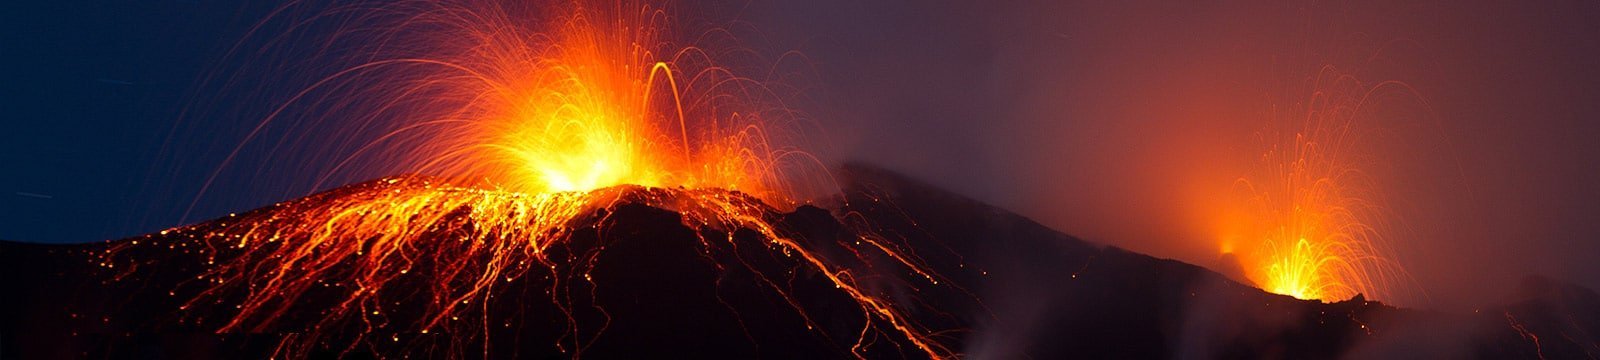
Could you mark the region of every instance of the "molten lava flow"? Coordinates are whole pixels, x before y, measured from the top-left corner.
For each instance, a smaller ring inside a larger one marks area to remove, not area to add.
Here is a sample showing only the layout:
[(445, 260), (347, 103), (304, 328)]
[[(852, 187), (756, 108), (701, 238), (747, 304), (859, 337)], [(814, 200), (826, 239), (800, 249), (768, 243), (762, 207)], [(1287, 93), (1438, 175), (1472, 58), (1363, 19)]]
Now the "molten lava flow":
[[(390, 115), (357, 116), (353, 126), (398, 122), (348, 156), (339, 168), (374, 154), (399, 166), (392, 170), (437, 176), (440, 180), (400, 177), (351, 195), (282, 203), (271, 212), (227, 219), (224, 230), (170, 229), (194, 237), (206, 254), (224, 259), (199, 278), (211, 286), (186, 305), (236, 308), (218, 332), (263, 332), (286, 327), (305, 334), (285, 338), (279, 351), (302, 356), (343, 324), (359, 323), (370, 335), (354, 343), (399, 340), (398, 334), (440, 332), (465, 338), (502, 318), (472, 309), (492, 298), (501, 284), (531, 277), (553, 280), (547, 292), (558, 307), (569, 308), (564, 279), (589, 278), (582, 270), (550, 257), (550, 249), (569, 241), (572, 229), (604, 226), (584, 215), (604, 212), (622, 199), (682, 213), (683, 224), (694, 229), (752, 229), (769, 241), (766, 246), (823, 275), (858, 304), (865, 319), (853, 351), (882, 336), (901, 338), (932, 357), (951, 354), (886, 299), (858, 284), (848, 267), (835, 264), (792, 239), (768, 220), (775, 207), (794, 206), (795, 175), (783, 173), (792, 163), (814, 161), (804, 153), (773, 144), (762, 115), (783, 112), (760, 108), (761, 85), (708, 62), (707, 52), (695, 47), (674, 48), (660, 36), (667, 15), (647, 7), (618, 4), (553, 6), (568, 15), (542, 22), (533, 21), (552, 9), (524, 9), (528, 5), (485, 2), (440, 5), (421, 1), (381, 9), (407, 14), (398, 29), (381, 30), (373, 60), (334, 75), (315, 85), (350, 88), (341, 76), (376, 74), (391, 77), (329, 101), (341, 113)], [(420, 270), (429, 273), (428, 297), (418, 306), (398, 280)], [(343, 299), (307, 320), (293, 305), (311, 293)], [(928, 274), (915, 258), (866, 239), (875, 246), (854, 250), (856, 254), (881, 253), (920, 274)], [(425, 321), (392, 324), (389, 310), (421, 307)], [(576, 354), (587, 345), (577, 334), (570, 334), (557, 345)], [(789, 299), (781, 280), (766, 280), (771, 290)], [(705, 240), (705, 247), (733, 246), (731, 234), (725, 241)], [(407, 28), (426, 35), (409, 37)]]
[(1356, 148), (1357, 135), (1352, 122), (1362, 114), (1370, 96), (1388, 84), (1370, 88), (1351, 77), (1325, 67), (1314, 82), (1312, 96), (1294, 113), (1302, 118), (1274, 120), (1300, 124), (1290, 131), (1262, 133), (1268, 149), (1262, 156), (1258, 171), (1235, 181), (1241, 213), (1251, 220), (1241, 239), (1245, 246), (1225, 242), (1225, 247), (1237, 246), (1248, 276), (1265, 290), (1304, 299), (1346, 299), (1362, 293), (1371, 298), (1387, 298), (1406, 275), (1394, 260), (1384, 237), (1386, 215), (1376, 188), (1359, 166), (1362, 158)]
[[(573, 282), (583, 281), (590, 290), (598, 285), (588, 275), (598, 251), (573, 254), (566, 243), (575, 229), (603, 229), (607, 223), (590, 215), (607, 213), (618, 203), (641, 204), (680, 213), (684, 225), (696, 229), (719, 229), (726, 238), (700, 238), (706, 253), (740, 247), (732, 229), (749, 229), (769, 240), (763, 245), (824, 276), (838, 290), (856, 301), (867, 322), (852, 350), (860, 350), (872, 337), (896, 334), (930, 356), (939, 357), (950, 353), (918, 326), (907, 321), (903, 311), (857, 284), (846, 265), (836, 265), (786, 234), (769, 220), (776, 211), (757, 198), (720, 189), (660, 189), (627, 185), (580, 192), (526, 193), (456, 187), (419, 177), (396, 177), (358, 186), (349, 193), (328, 193), (275, 205), (263, 211), (225, 218), (220, 231), (206, 225), (162, 231), (163, 235), (189, 240), (176, 244), (146, 245), (201, 249), (206, 256), (225, 259), (195, 279), (208, 285), (181, 308), (229, 306), (238, 310), (217, 331), (267, 333), (289, 329), (305, 335), (285, 339), (279, 350), (285, 355), (303, 355), (322, 345), (317, 342), (349, 335), (328, 332), (349, 331), (353, 322), (359, 336), (343, 350), (384, 347), (361, 344), (435, 332), (481, 341), (484, 354), (490, 356), (486, 324), (505, 322), (506, 316), (488, 311), (488, 304), (517, 282), (533, 278), (552, 282), (544, 292), (552, 303), (569, 312), (565, 319), (548, 319), (565, 323), (569, 333), (555, 345), (578, 356), (598, 333), (579, 334), (579, 320), (571, 314)], [(870, 251), (896, 260), (914, 272), (925, 273), (924, 267), (875, 243), (851, 247), (862, 262), (871, 257)], [(765, 286), (785, 298), (810, 327), (818, 327), (779, 279), (760, 277)], [(309, 308), (301, 300), (331, 297), (341, 299), (334, 308)], [(105, 266), (117, 265), (116, 254), (135, 243), (110, 250)], [(422, 312), (403, 315), (390, 313), (396, 308)], [(408, 287), (426, 283), (426, 290)]]

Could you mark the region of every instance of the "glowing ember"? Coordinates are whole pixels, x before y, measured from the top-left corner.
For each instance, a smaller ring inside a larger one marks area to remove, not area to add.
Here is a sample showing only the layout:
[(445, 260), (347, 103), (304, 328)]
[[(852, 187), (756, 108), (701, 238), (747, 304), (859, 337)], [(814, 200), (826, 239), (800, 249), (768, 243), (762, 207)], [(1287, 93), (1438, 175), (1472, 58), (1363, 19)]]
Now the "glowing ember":
[[(391, 60), (431, 72), (429, 76), (407, 82), (404, 92), (430, 94), (431, 117), (412, 121), (420, 128), (405, 128), (392, 136), (420, 136), (408, 170), (528, 193), (589, 190), (616, 185), (711, 187), (750, 192), (772, 202), (788, 203), (775, 168), (783, 156), (808, 156), (801, 152), (770, 149), (756, 103), (741, 103), (750, 95), (733, 92), (762, 89), (760, 84), (710, 64), (698, 48), (671, 49), (659, 36), (666, 20), (664, 13), (646, 7), (598, 9), (571, 5), (572, 15), (531, 31), (528, 22), (497, 4), (470, 4), (471, 8), (443, 8), (454, 13), (426, 19), (459, 27), (445, 32), (453, 37), (439, 40), (455, 44), (444, 58), (404, 58)], [(698, 66), (690, 70), (677, 67), (679, 63)], [(733, 111), (723, 119), (718, 111)]]
[(1248, 276), (1265, 290), (1304, 299), (1343, 300), (1362, 293), (1371, 298), (1389, 298), (1397, 284), (1408, 277), (1394, 260), (1384, 237), (1386, 215), (1379, 201), (1381, 197), (1360, 166), (1362, 158), (1356, 148), (1357, 136), (1352, 124), (1374, 93), (1399, 83), (1370, 87), (1329, 67), (1322, 70), (1314, 81), (1311, 97), (1287, 114), (1272, 113), (1275, 121), (1299, 125), (1291, 131), (1262, 133), (1268, 149), (1262, 156), (1259, 171), (1236, 181), (1236, 191), (1240, 196), (1241, 213), (1251, 221), (1239, 245), (1224, 241), (1225, 252), (1237, 246)]
[[(361, 146), (357, 153), (384, 153), (404, 171), (441, 177), (439, 181), (403, 176), (352, 195), (279, 204), (273, 212), (229, 219), (225, 230), (201, 234), (199, 227), (170, 230), (193, 237), (209, 253), (226, 259), (197, 279), (210, 285), (189, 306), (229, 306), (238, 310), (218, 332), (260, 332), (282, 329), (299, 312), (320, 310), (317, 318), (278, 347), (288, 355), (305, 355), (342, 324), (360, 323), (373, 334), (360, 341), (400, 341), (385, 334), (442, 332), (467, 339), (480, 327), (503, 320), (472, 308), (494, 296), (499, 284), (532, 276), (549, 279), (550, 301), (567, 309), (566, 281), (591, 281), (583, 268), (570, 266), (571, 259), (551, 259), (549, 249), (566, 241), (574, 228), (603, 226), (585, 215), (604, 212), (622, 199), (682, 213), (683, 224), (694, 229), (724, 229), (728, 239), (702, 239), (705, 247), (733, 246), (732, 229), (753, 229), (769, 242), (764, 245), (823, 275), (858, 304), (866, 320), (853, 351), (880, 336), (900, 337), (934, 358), (951, 354), (880, 295), (863, 290), (846, 268), (832, 264), (780, 232), (768, 219), (775, 207), (793, 206), (796, 175), (782, 173), (787, 163), (816, 161), (805, 153), (771, 145), (761, 114), (776, 112), (749, 98), (764, 87), (709, 63), (706, 52), (694, 47), (673, 48), (659, 36), (667, 17), (660, 10), (622, 4), (557, 6), (567, 15), (528, 26), (540, 11), (491, 2), (449, 5), (410, 3), (387, 10), (414, 12), (402, 24), (425, 29), (446, 46), (429, 47), (386, 37), (381, 41), (407, 44), (406, 51), (341, 72), (318, 85), (338, 82), (340, 76), (399, 66), (392, 82), (368, 88), (379, 100), (334, 100), (339, 109), (362, 110), (358, 104), (378, 104), (364, 113), (393, 115), (392, 109), (406, 109), (398, 120), (368, 115), (353, 123), (401, 121), (378, 140)], [(408, 299), (398, 280), (424, 268), (430, 275), (422, 322), (389, 323), (389, 309)], [(294, 307), (304, 295), (328, 291), (342, 299), (336, 308), (312, 310)], [(855, 253), (881, 253), (922, 275), (928, 271), (874, 239)], [(586, 341), (572, 333), (557, 344), (568, 351), (581, 352)], [(775, 293), (790, 298), (780, 281), (766, 280)], [(115, 266), (114, 248), (105, 264)]]

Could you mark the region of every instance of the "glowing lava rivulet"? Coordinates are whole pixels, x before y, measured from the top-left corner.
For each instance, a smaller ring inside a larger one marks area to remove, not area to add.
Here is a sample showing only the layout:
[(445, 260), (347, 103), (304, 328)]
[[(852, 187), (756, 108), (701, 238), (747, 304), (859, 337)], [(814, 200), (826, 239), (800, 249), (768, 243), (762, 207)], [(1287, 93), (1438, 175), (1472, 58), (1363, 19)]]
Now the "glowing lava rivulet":
[(1247, 275), (1264, 290), (1303, 299), (1340, 300), (1363, 294), (1369, 298), (1389, 298), (1406, 289), (1398, 289), (1410, 278), (1395, 259), (1386, 232), (1391, 230), (1379, 190), (1362, 168), (1372, 160), (1359, 152), (1356, 118), (1369, 115), (1376, 95), (1395, 88), (1409, 91), (1403, 83), (1391, 82), (1371, 86), (1329, 67), (1323, 67), (1312, 81), (1310, 97), (1290, 110), (1272, 109), (1273, 121), (1292, 125), (1288, 130), (1266, 131), (1260, 135), (1267, 146), (1256, 171), (1235, 181), (1238, 211), (1248, 224), (1237, 239), (1224, 243), (1224, 252), (1236, 251)]
[[(736, 247), (733, 229), (749, 229), (768, 241), (762, 245), (823, 276), (858, 305), (865, 322), (851, 351), (883, 335), (915, 344), (913, 351), (936, 357), (952, 355), (883, 296), (860, 285), (850, 269), (816, 253), (772, 224), (769, 213), (797, 205), (797, 193), (825, 186), (813, 156), (778, 142), (773, 126), (787, 111), (779, 101), (764, 101), (768, 88), (709, 61), (712, 53), (695, 46), (674, 46), (663, 34), (670, 16), (660, 9), (624, 3), (527, 4), (469, 1), (462, 3), (402, 2), (364, 11), (398, 25), (348, 27), (340, 35), (365, 34), (378, 50), (356, 52), (370, 59), (316, 82), (266, 118), (263, 127), (300, 108), (315, 108), (344, 119), (329, 130), (337, 136), (378, 128), (381, 136), (341, 146), (335, 171), (363, 166), (429, 177), (393, 176), (353, 194), (309, 198), (275, 205), (272, 211), (223, 219), (223, 229), (184, 227), (167, 230), (193, 240), (182, 244), (124, 244), (108, 251), (102, 265), (137, 272), (116, 255), (127, 246), (157, 246), (194, 251), (221, 259), (194, 281), (207, 286), (183, 307), (229, 307), (235, 309), (216, 331), (258, 333), (293, 327), (278, 347), (281, 354), (302, 355), (318, 346), (349, 350), (377, 342), (397, 341), (402, 333), (444, 333), (482, 343), (482, 356), (490, 356), (486, 328), (503, 320), (483, 310), (503, 284), (531, 277), (547, 279), (551, 303), (570, 308), (569, 282), (583, 281), (594, 287), (582, 264), (593, 254), (550, 255), (578, 228), (604, 228), (604, 221), (586, 217), (625, 201), (681, 212), (683, 225), (695, 229), (721, 229), (727, 238), (702, 238), (703, 248)], [(930, 282), (938, 282), (914, 257), (865, 235), (848, 244), (854, 256), (892, 259)], [(430, 285), (422, 305), (403, 304), (401, 279), (425, 270)], [(327, 333), (355, 323), (368, 334), (349, 344), (325, 344)], [(341, 299), (336, 307), (310, 310), (294, 307), (303, 296), (331, 293)], [(578, 356), (594, 334), (568, 334), (555, 345)], [(395, 307), (420, 308), (422, 321), (395, 324), (388, 314)], [(316, 319), (303, 326), (284, 323), (298, 311), (314, 311)], [(788, 298), (781, 280), (764, 279), (769, 290)], [(351, 78), (380, 78), (374, 83), (354, 82)], [(790, 303), (804, 317), (804, 307)]]

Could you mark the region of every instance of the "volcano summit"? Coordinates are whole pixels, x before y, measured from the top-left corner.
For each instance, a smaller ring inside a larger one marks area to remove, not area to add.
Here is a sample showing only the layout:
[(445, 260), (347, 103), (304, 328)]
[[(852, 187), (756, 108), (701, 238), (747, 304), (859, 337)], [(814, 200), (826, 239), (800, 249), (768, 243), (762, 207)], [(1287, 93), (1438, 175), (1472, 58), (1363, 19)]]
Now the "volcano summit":
[[(135, 238), (85, 245), (0, 244), (8, 294), (3, 305), (5, 358), (125, 356), (258, 358), (279, 355), (478, 357), (618, 357), (648, 355), (711, 357), (1179, 357), (1328, 358), (1346, 356), (1529, 358), (1579, 358), (1599, 353), (1600, 298), (1593, 291), (1544, 279), (1530, 279), (1518, 299), (1466, 315), (1402, 309), (1363, 299), (1326, 303), (1270, 294), (1199, 267), (1079, 240), (1021, 217), (881, 170), (853, 164), (841, 171), (845, 192), (825, 207), (805, 206), (783, 213), (736, 192), (630, 187), (601, 189), (565, 223), (540, 224), (537, 199), (513, 199), (491, 191), (451, 188), (422, 177), (398, 177), (356, 184), (245, 213)], [(374, 197), (446, 211), (385, 212), (358, 207)], [(708, 217), (698, 208), (712, 204), (750, 206), (739, 212), (761, 221)], [(431, 224), (422, 228), (377, 226), (386, 221)], [(356, 221), (369, 227), (341, 226), (339, 221)], [(488, 206), (521, 211), (485, 211)]]

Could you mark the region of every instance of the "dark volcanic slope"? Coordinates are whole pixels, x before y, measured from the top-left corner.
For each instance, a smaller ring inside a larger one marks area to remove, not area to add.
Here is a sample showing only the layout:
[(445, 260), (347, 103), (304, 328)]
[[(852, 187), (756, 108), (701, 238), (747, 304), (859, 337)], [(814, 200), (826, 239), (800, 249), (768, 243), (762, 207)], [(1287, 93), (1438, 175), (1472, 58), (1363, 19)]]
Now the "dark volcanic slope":
[[(883, 238), (935, 271), (933, 281), (888, 263), (845, 264), (865, 288), (895, 303), (924, 328), (941, 331), (935, 338), (951, 349), (982, 358), (1294, 358), (1369, 357), (1590, 358), (1600, 355), (1600, 299), (1593, 291), (1544, 279), (1530, 279), (1519, 298), (1466, 315), (1398, 309), (1359, 299), (1328, 304), (1263, 293), (1196, 266), (1092, 244), (1051, 230), (1028, 219), (867, 166), (847, 166), (841, 173), (847, 194), (831, 213), (812, 206), (773, 216), (776, 223), (815, 251), (835, 260), (847, 249), (830, 245), (858, 230)], [(848, 357), (864, 319), (858, 307), (836, 291), (819, 273), (804, 271), (793, 258), (766, 253), (763, 246), (709, 252), (698, 240), (709, 230), (685, 227), (677, 213), (637, 204), (613, 206), (603, 231), (575, 231), (568, 252), (585, 255), (595, 246), (606, 246), (591, 262), (594, 285), (574, 284), (571, 315), (584, 321), (575, 332), (593, 341), (583, 356), (622, 357), (634, 355), (807, 358)], [(61, 246), (0, 242), (0, 268), (6, 291), (0, 298), (0, 358), (75, 357), (264, 357), (287, 335), (301, 331), (291, 324), (253, 334), (211, 334), (231, 311), (225, 306), (178, 310), (199, 288), (189, 281), (207, 268), (206, 258), (149, 245), (123, 255), (138, 259), (139, 269), (100, 267), (93, 256), (114, 243), (177, 241), (170, 236), (156, 235), (98, 244)], [(501, 299), (484, 308), (489, 318), (504, 321), (461, 345), (463, 334), (367, 333), (401, 340), (349, 350), (342, 345), (366, 330), (352, 325), (318, 352), (353, 355), (481, 356), (481, 338), (491, 339), (492, 354), (558, 358), (571, 353), (555, 346), (567, 335), (565, 312), (551, 303), (544, 280), (529, 276), (500, 289)], [(862, 351), (868, 358), (916, 355), (903, 340), (874, 335)], [(340, 301), (337, 295), (307, 296), (295, 309), (322, 309)], [(797, 304), (789, 304), (761, 283), (761, 278), (780, 279)], [(738, 242), (762, 242), (753, 231), (735, 231)], [(802, 307), (818, 327), (808, 331), (794, 307)], [(196, 226), (196, 231), (225, 226), (226, 218)], [(393, 322), (405, 324), (408, 313), (398, 306)], [(339, 196), (343, 188), (316, 196)]]
[[(1328, 304), (1267, 293), (1197, 266), (1092, 244), (1047, 228), (1026, 218), (937, 189), (896, 174), (860, 165), (845, 167), (850, 186), (847, 212), (871, 219), (876, 225), (902, 233), (919, 251), (945, 247), (965, 260), (966, 267), (982, 269), (987, 275), (970, 271), (944, 271), (958, 283), (977, 294), (990, 313), (970, 319), (971, 334), (963, 339), (962, 348), (969, 354), (989, 358), (1033, 357), (1038, 358), (1333, 358), (1593, 358), (1600, 355), (1600, 298), (1591, 290), (1546, 279), (1530, 278), (1519, 298), (1466, 315), (1399, 309), (1359, 298)], [(952, 257), (925, 252), (926, 259), (942, 259), (941, 269), (955, 268)]]
[[(289, 352), (290, 357), (301, 355), (456, 357), (566, 357), (582, 350), (582, 356), (610, 358), (647, 354), (671, 354), (688, 357), (784, 357), (827, 358), (849, 354), (865, 319), (858, 306), (824, 277), (799, 265), (796, 258), (769, 251), (765, 241), (752, 231), (736, 231), (729, 241), (752, 246), (707, 247), (701, 239), (730, 239), (725, 232), (687, 227), (678, 213), (623, 200), (579, 217), (569, 238), (546, 250), (556, 266), (547, 273), (529, 272), (495, 285), (489, 302), (450, 314), (467, 322), (462, 331), (420, 332), (413, 324), (425, 321), (425, 308), (459, 293), (441, 295), (439, 278), (451, 278), (442, 263), (460, 261), (476, 264), (482, 258), (454, 254), (461, 249), (450, 233), (430, 233), (427, 241), (410, 271), (380, 290), (385, 314), (335, 323), (308, 354)], [(156, 357), (263, 358), (280, 351), (280, 343), (312, 332), (311, 326), (348, 298), (351, 286), (316, 287), (294, 299), (282, 321), (244, 334), (211, 335), (235, 314), (244, 289), (215, 287), (199, 278), (208, 268), (238, 260), (228, 238), (213, 239), (232, 224), (276, 215), (305, 204), (327, 204), (333, 199), (392, 190), (413, 182), (384, 180), (352, 185), (283, 204), (154, 235), (90, 245), (58, 246), (6, 243), (0, 254), (6, 276), (24, 295), (3, 305), (5, 325), (6, 358), (138, 356)], [(831, 240), (846, 234), (825, 210), (803, 207), (789, 214), (771, 214), (782, 227), (803, 229), (815, 239)], [(891, 357), (910, 345), (893, 338), (879, 339), (857, 351), (869, 356)], [(316, 274), (334, 277), (358, 271), (350, 262)], [(649, 196), (658, 189), (624, 188), (622, 199)], [(211, 289), (224, 289), (219, 301), (188, 302)], [(447, 223), (472, 221), (465, 211), (455, 211)], [(766, 280), (780, 281), (785, 297), (771, 290)], [(819, 324), (809, 331), (797, 307)], [(197, 251), (202, 246), (221, 248), (220, 252)], [(468, 286), (459, 280), (446, 287)], [(328, 280), (346, 283), (348, 276)], [(832, 242), (812, 245), (821, 250)]]

